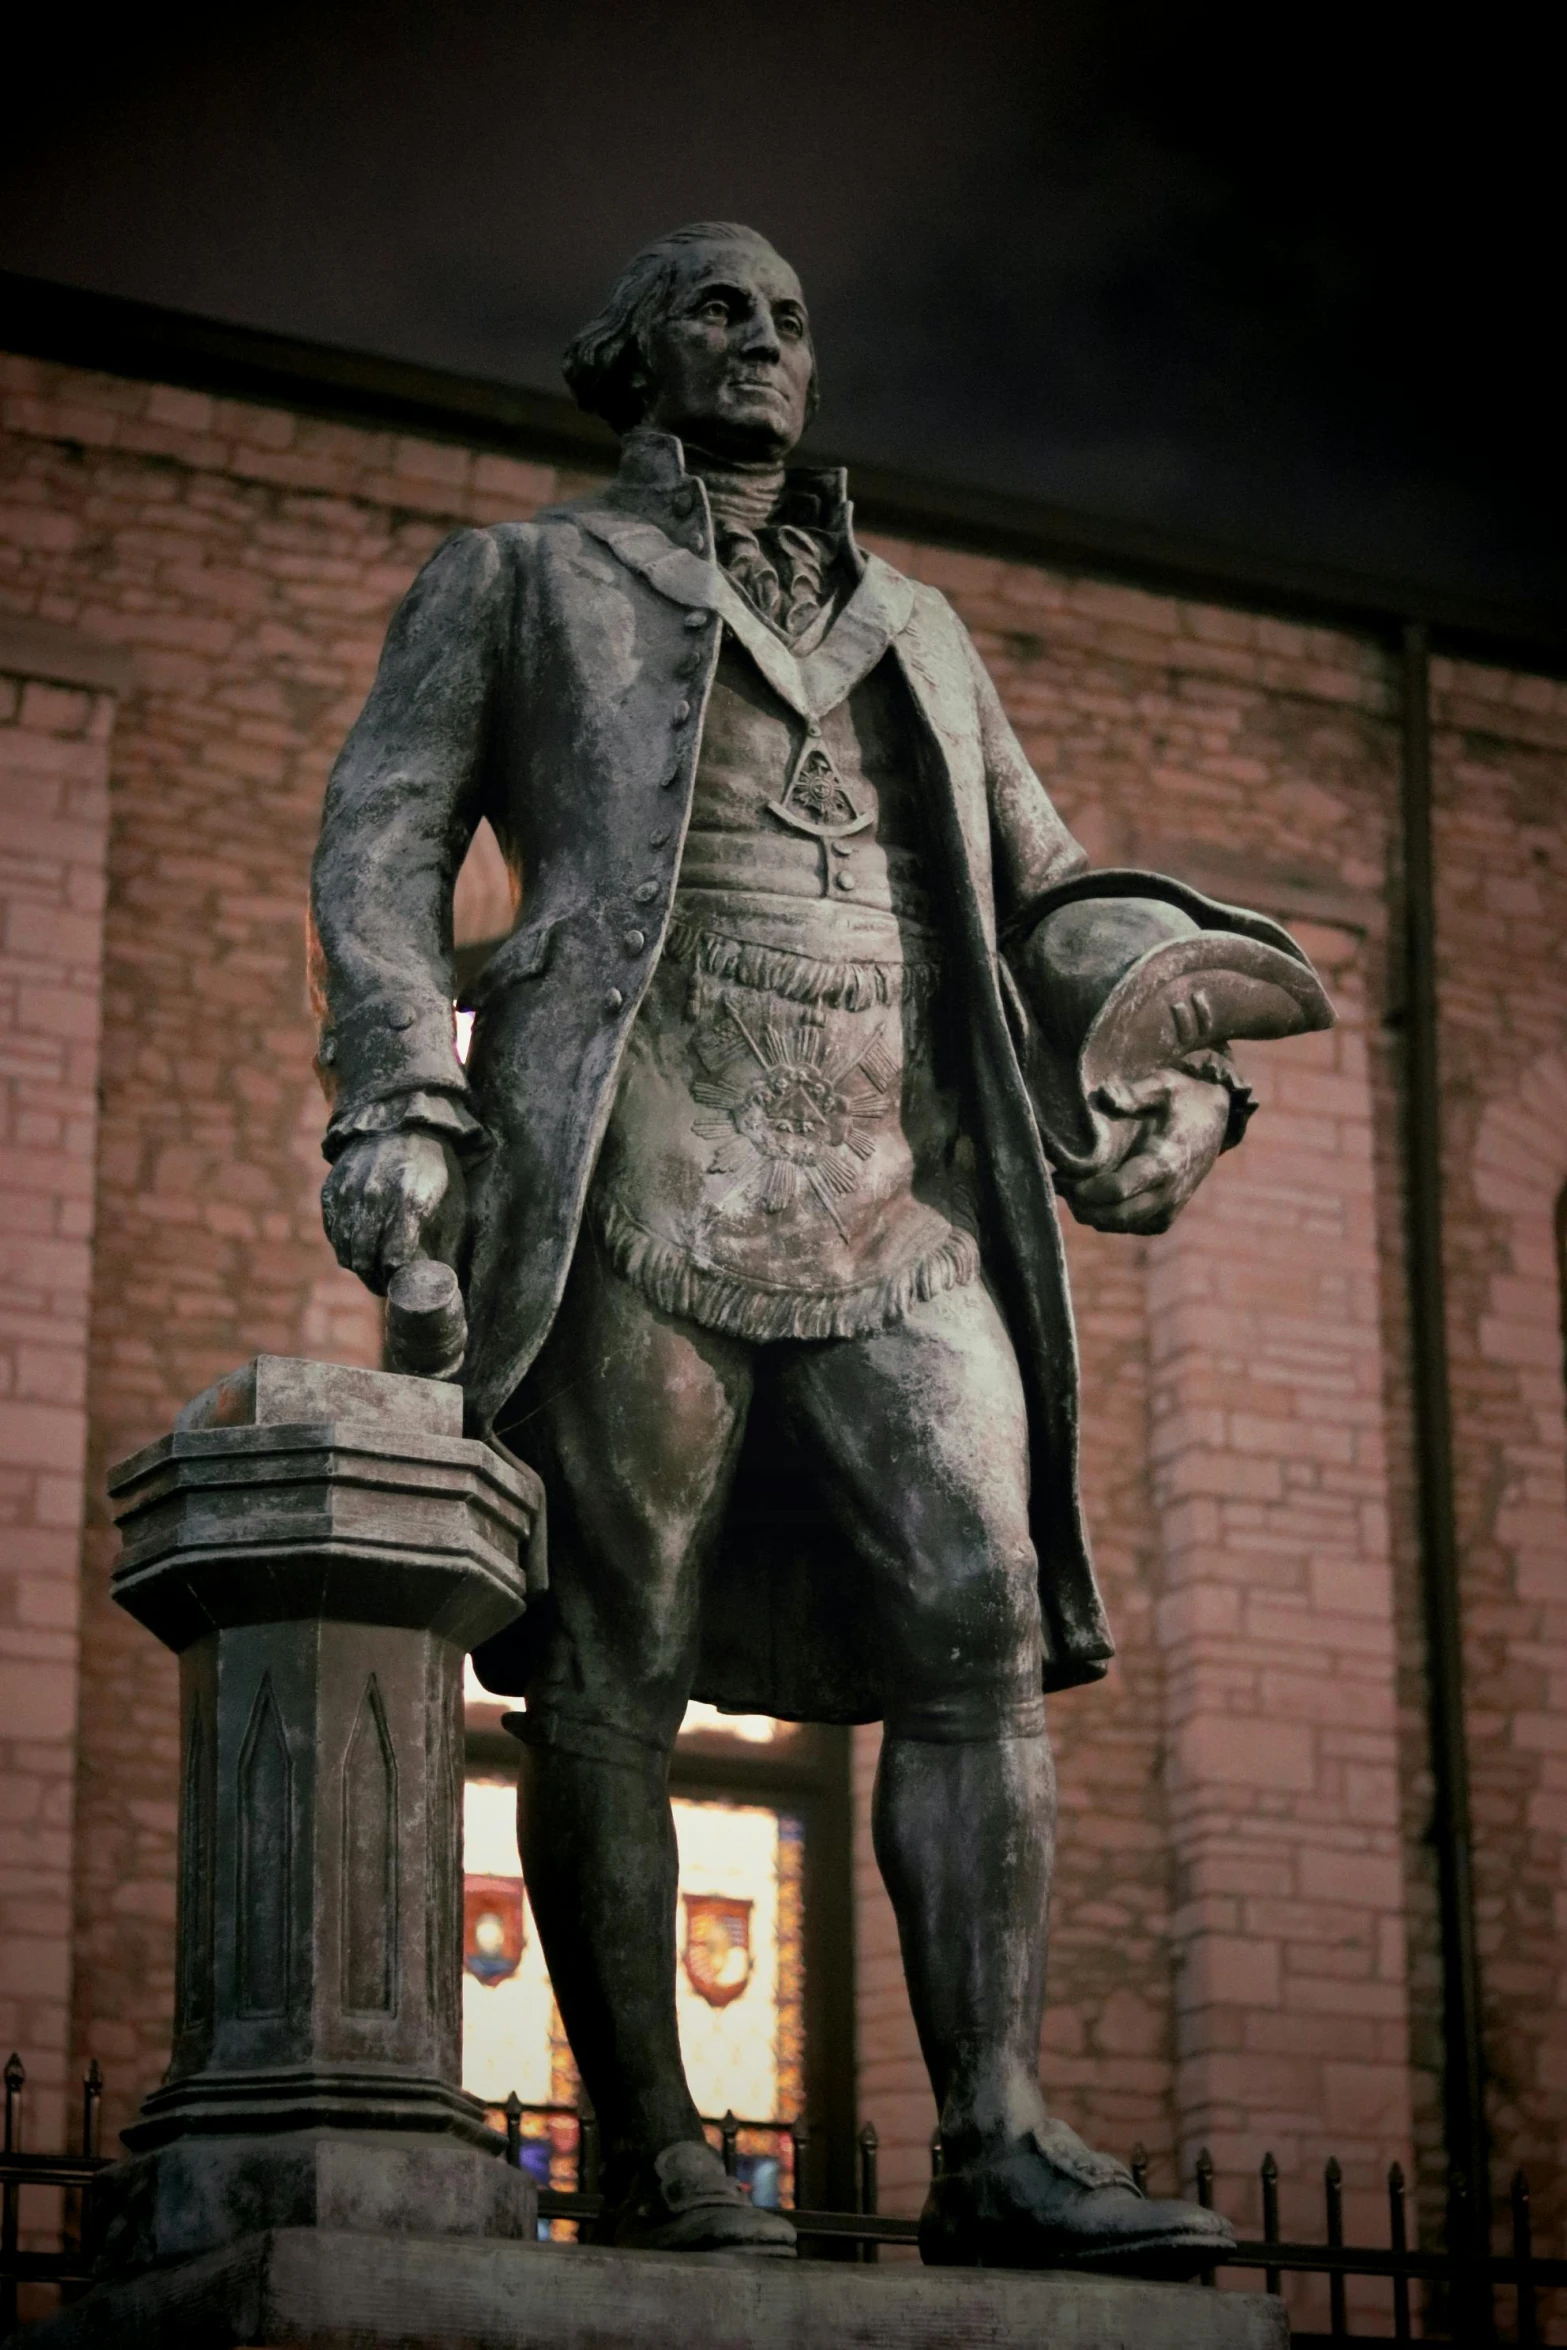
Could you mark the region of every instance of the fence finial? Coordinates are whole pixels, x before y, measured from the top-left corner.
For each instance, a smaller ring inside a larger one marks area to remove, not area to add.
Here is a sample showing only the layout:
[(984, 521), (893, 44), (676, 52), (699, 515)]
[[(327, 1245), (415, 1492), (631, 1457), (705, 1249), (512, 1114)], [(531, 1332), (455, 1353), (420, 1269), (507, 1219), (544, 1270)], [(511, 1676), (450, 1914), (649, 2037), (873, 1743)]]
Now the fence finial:
[[(879, 2135), (874, 2125), (868, 2121), (860, 2131), (858, 2141), (859, 2158), (857, 2188), (857, 2209), (862, 2216), (877, 2216), (879, 2207), (878, 2166)], [(879, 2246), (876, 2242), (861, 2240), (860, 2260), (875, 2263), (879, 2258)]]
[(26, 2071), (19, 2054), (13, 2050), (4, 2068), (5, 2109), (4, 2128), (4, 2147), (7, 2152), (19, 2151), (19, 2135), (21, 2099), (26, 2079)]
[(91, 2058), (84, 2073), (82, 2087), (82, 2154), (89, 2160), (97, 2159), (99, 2151), (103, 2089), (103, 2077), (97, 2058)]
[(810, 2139), (810, 2130), (807, 2117), (803, 2113), (798, 2115), (790, 2126), (792, 2185), (792, 2204), (795, 2209), (803, 2208), (805, 2203), (805, 2168)]

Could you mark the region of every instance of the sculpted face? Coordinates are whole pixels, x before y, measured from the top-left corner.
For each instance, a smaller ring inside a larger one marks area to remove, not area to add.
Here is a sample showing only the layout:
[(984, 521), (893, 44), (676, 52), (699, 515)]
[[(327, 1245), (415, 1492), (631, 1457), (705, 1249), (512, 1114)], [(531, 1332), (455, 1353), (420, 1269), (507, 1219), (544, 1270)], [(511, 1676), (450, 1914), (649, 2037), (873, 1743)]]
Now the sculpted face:
[(795, 272), (766, 246), (748, 243), (694, 245), (682, 253), (671, 300), (648, 341), (650, 392), (643, 420), (723, 459), (745, 463), (776, 463), (795, 446), (807, 420), (814, 357), (804, 299)]

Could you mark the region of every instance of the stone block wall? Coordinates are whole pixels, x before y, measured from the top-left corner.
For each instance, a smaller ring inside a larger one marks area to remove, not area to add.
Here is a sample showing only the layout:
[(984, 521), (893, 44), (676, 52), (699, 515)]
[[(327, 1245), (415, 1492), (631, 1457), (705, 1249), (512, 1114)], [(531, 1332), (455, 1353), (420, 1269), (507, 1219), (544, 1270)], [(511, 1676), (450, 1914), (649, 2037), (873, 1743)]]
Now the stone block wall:
[[(1119, 2152), (1141, 2137), (1165, 2186), (1207, 2133), (1235, 2189), (1268, 2136), (1307, 2165), (1335, 2146), (1363, 2186), (1410, 2136), (1435, 2183), (1438, 1979), (1425, 1835), (1421, 1646), (1412, 1548), (1390, 915), (1396, 911), (1396, 714), (1389, 656), (1361, 639), (975, 555), (881, 541), (892, 560), (947, 591), (971, 627), (1045, 783), (1097, 862), (1155, 865), (1311, 928), (1351, 1015), (1335, 1038), (1254, 1053), (1261, 1117), (1181, 1227), (1150, 1244), (1069, 1231), (1085, 1379), (1085, 1487), (1121, 1657), (1109, 1683), (1056, 1701), (1064, 1827), (1045, 2077), (1066, 2115)], [(127, 666), (109, 746), (101, 1107), (96, 1164), (76, 1770), (74, 2050), (105, 2062), (121, 2120), (165, 2061), (172, 1919), (173, 1681), (157, 1651), (109, 1608), (101, 1475), (215, 1374), (260, 1347), (374, 1359), (375, 1308), (330, 1262), (316, 1216), (319, 1123), (303, 984), (303, 878), (329, 763), (368, 685), (389, 609), (421, 560), (454, 524), (519, 516), (580, 486), (548, 467), (14, 358), (0, 363), (0, 613), (118, 647)], [(1544, 681), (1436, 664), (1452, 1324), (1471, 1707), (1498, 2166), (1530, 2161), (1544, 2232), (1561, 2235), (1567, 2008), (1558, 1950), (1567, 1891), (1560, 1715), (1567, 1482), (1552, 1214), (1566, 1175), (1561, 807), (1567, 708)], [(859, 1738), (861, 2109), (881, 2127), (888, 2204), (918, 2202), (932, 2117), (863, 1826), (876, 1737)], [(1221, 1883), (1228, 1847), (1244, 1847), (1248, 1882)], [(20, 1626), (28, 1642), (74, 1638), (55, 1622)]]

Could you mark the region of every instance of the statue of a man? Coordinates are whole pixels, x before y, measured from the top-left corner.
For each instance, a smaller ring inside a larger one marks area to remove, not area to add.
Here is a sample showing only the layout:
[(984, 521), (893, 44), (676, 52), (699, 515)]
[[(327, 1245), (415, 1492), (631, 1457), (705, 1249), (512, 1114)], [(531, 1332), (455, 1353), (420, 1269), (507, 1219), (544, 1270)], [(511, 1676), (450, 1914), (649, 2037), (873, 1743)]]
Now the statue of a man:
[[(378, 1291), (417, 1253), (455, 1265), (467, 1296), (469, 1424), (543, 1473), (550, 1563), (535, 1546), (527, 1617), (476, 1660), (490, 1687), (522, 1696), (522, 1859), (557, 1999), (604, 2137), (606, 2243), (787, 2253), (789, 2222), (748, 2203), (707, 2148), (679, 2055), (668, 1756), (689, 1698), (804, 1720), (885, 1722), (874, 1823), (945, 2150), (920, 2229), (926, 2260), (1193, 2271), (1230, 2241), (1215, 2214), (1141, 2197), (1127, 2172), (1048, 2114), (1038, 2078), (1055, 1800), (1043, 1692), (1100, 1677), (1112, 1652), (1076, 1506), (1075, 1365), (1055, 1200), (1106, 1231), (1162, 1231), (1244, 1124), (1248, 1101), (1223, 1044), (1326, 1019), (1300, 951), (1274, 925), (1150, 875), (1092, 876), (1020, 749), (966, 633), (944, 598), (857, 547), (841, 473), (784, 469), (817, 401), (812, 332), (797, 276), (758, 234), (701, 223), (649, 245), (566, 355), (574, 394), (624, 435), (621, 468), (608, 488), (524, 523), (458, 532), (428, 562), (393, 622), (374, 689), (332, 775), (313, 887), (330, 1119), (324, 1220), (339, 1258)], [(454, 1053), (452, 903), (456, 870), (486, 816), (517, 878), (521, 919), (476, 981), (467, 1071)]]

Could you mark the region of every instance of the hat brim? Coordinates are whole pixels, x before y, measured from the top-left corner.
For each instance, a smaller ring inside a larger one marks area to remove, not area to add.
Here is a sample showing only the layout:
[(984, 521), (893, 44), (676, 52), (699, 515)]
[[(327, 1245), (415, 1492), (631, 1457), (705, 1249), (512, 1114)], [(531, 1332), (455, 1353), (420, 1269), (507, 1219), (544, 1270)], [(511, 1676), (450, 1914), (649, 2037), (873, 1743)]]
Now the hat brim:
[(1093, 1021), (1074, 1062), (1044, 1047), (1034, 1056), (1033, 1087), (1045, 1137), (1061, 1164), (1081, 1166), (1098, 1158), (1102, 1138), (1092, 1105), (1099, 1090), (1113, 1080), (1128, 1084), (1177, 1067), (1190, 1055), (1241, 1040), (1273, 1040), (1330, 1028), (1336, 1019), (1332, 1004), (1308, 961), (1262, 940), (1232, 931), (1206, 931), (1158, 944), (1138, 959), (1114, 986)]

